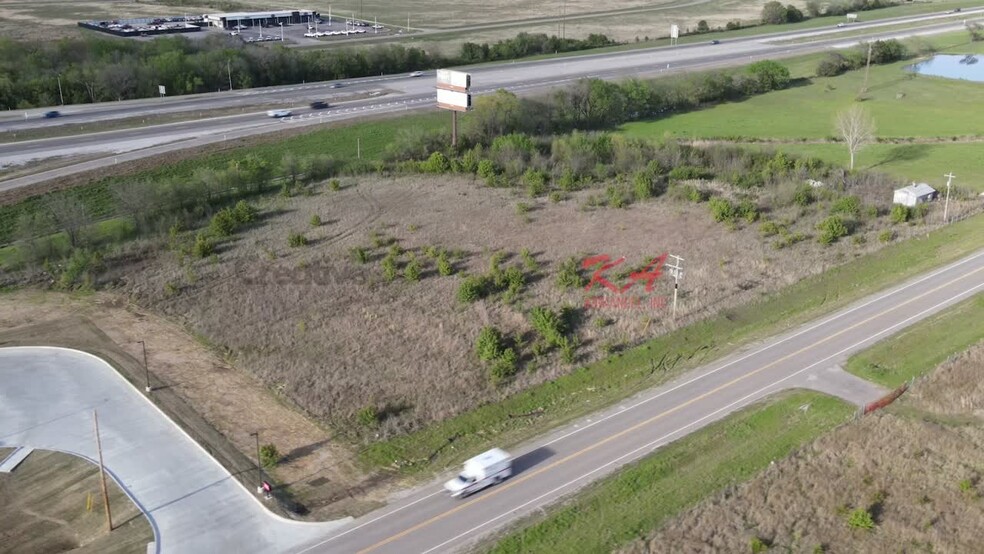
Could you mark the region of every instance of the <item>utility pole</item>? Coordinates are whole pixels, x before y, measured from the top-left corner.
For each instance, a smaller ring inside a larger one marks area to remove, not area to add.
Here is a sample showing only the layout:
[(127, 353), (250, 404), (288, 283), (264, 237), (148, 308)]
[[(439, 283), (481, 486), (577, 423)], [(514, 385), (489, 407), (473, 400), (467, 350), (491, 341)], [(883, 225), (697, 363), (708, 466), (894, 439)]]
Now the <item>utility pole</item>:
[(409, 35), (410, 31), (410, 15), (411, 15), (408, 11), (407, 24), (407, 32)]
[(330, 28), (332, 24), (332, 15), (331, 10), (331, 6), (329, 3), (328, 18), (328, 22)]
[(567, 1), (564, 0), (562, 14), (562, 39), (566, 39), (566, 5)]
[(233, 89), (231, 77), (231, 60), (227, 60), (227, 72), (228, 76), (229, 88), (230, 92)]
[(943, 218), (944, 220), (944, 224), (948, 223), (948, 204), (952, 179), (955, 177), (951, 172), (943, 176), (948, 178), (947, 185), (945, 201), (944, 214)]
[(61, 106), (62, 105), (64, 105), (64, 100), (62, 88), (60, 80), (60, 74), (56, 74), (58, 86)]
[(111, 515), (111, 511), (105, 474), (98, 422), (97, 413), (94, 409), (93, 414), (95, 431), (97, 446), (102, 492), (105, 508), (108, 532), (113, 530)]
[(256, 455), (258, 475), (258, 490), (262, 490), (262, 468), (260, 458), (260, 454), (259, 431), (252, 433), (249, 435), (255, 437), (256, 443)]
[(146, 382), (145, 391), (149, 394), (152, 390), (149, 374), (149, 370), (147, 361), (147, 357), (145, 343), (142, 339), (141, 341), (136, 341), (142, 346), (143, 356), (143, 362), (145, 370), (146, 378)]
[(683, 270), (682, 263), (684, 259), (675, 255), (671, 255), (668, 257), (673, 258), (673, 262), (667, 266), (670, 270), (670, 274), (674, 279), (673, 303), (672, 308), (672, 318), (675, 320), (676, 315), (679, 281), (683, 276)]
[(281, 42), (285, 41), (284, 40), (284, 37), (283, 22), (279, 22), (281, 33)]
[(361, 137), (357, 137), (357, 159), (361, 159)]
[(378, 20), (376, 16), (374, 16), (374, 27), (373, 25), (374, 30), (374, 34), (378, 34)]
[(452, 131), (451, 144), (452, 148), (456, 148), (457, 146), (458, 125), (457, 110), (451, 110), (452, 118)]

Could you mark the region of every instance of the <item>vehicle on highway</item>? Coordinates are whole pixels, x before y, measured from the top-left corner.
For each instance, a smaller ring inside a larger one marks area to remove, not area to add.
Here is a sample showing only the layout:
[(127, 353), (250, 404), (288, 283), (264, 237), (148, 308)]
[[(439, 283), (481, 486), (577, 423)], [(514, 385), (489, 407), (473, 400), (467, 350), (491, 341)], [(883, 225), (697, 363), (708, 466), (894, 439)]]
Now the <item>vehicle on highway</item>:
[(421, 71), (414, 71), (409, 74), (410, 77), (419, 77), (423, 75), (423, 72)]
[(56, 118), (60, 116), (61, 115), (59, 111), (57, 111), (51, 110), (53, 111), (48, 111), (43, 114), (44, 119), (45, 118)]
[(344, 86), (343, 83), (332, 83), (329, 87), (329, 88), (334, 89), (340, 88)]
[(311, 109), (325, 109), (329, 106), (327, 102), (321, 101), (315, 101), (310, 104)]
[(270, 110), (266, 112), (269, 117), (278, 118), (287, 117), (292, 114), (291, 110), (285, 109), (281, 109), (277, 110)]
[(464, 464), (463, 470), (459, 475), (445, 483), (444, 488), (455, 498), (462, 498), (492, 485), (500, 483), (512, 475), (512, 459), (508, 452), (495, 448), (467, 460)]
[(720, 44), (720, 40), (712, 40), (711, 43), (712, 45), (716, 45)]

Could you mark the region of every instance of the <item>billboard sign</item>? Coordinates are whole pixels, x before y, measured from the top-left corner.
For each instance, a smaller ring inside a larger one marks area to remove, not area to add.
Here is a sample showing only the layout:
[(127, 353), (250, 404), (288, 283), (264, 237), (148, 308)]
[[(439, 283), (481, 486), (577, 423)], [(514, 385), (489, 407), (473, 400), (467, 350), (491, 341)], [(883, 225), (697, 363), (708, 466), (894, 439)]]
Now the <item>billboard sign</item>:
[(467, 92), (470, 87), (470, 74), (462, 72), (444, 69), (440, 69), (436, 71), (437, 79), (437, 88), (440, 89), (462, 92)]
[(469, 111), (472, 107), (472, 99), (470, 93), (438, 88), (437, 91), (437, 101), (438, 107), (456, 111)]
[(674, 39), (678, 39), (679, 37), (679, 26), (675, 24), (671, 25), (670, 34), (670, 38)]

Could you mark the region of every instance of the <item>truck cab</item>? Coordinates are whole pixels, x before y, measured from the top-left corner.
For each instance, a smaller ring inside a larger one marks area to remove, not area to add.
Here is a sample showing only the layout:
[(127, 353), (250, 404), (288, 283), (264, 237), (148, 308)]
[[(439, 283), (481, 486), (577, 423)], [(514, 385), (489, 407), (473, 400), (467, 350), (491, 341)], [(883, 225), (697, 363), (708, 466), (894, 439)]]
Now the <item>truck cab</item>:
[(445, 483), (444, 488), (455, 498), (462, 498), (492, 485), (497, 484), (511, 476), (511, 469), (512, 459), (508, 452), (495, 448), (468, 460), (464, 464), (463, 470), (459, 475)]

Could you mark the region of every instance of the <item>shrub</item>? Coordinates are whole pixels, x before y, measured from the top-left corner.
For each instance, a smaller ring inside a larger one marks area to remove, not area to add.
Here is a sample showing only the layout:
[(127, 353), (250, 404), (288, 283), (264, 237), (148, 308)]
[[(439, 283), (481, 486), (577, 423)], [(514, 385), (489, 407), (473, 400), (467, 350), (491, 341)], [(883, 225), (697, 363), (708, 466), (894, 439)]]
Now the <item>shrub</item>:
[(856, 217), (860, 215), (861, 211), (861, 200), (856, 196), (844, 196), (837, 199), (831, 206), (831, 214), (842, 214)]
[(255, 207), (244, 201), (240, 200), (235, 206), (232, 211), (232, 215), (236, 223), (242, 225), (255, 221), (258, 211)]
[(540, 335), (549, 346), (562, 346), (566, 330), (563, 320), (559, 314), (547, 308), (541, 307), (534, 307), (529, 314), (530, 324)]
[(476, 341), (476, 353), (479, 359), (483, 361), (490, 362), (501, 356), (504, 350), (503, 338), (500, 332), (494, 327), (487, 326), (482, 328)]
[(301, 247), (307, 245), (308, 241), (304, 234), (296, 232), (292, 232), (288, 237), (288, 243), (290, 247)]
[(547, 192), (547, 174), (544, 172), (533, 168), (529, 168), (524, 172), (522, 179), (527, 191), (527, 193), (531, 198), (543, 195)]
[(517, 215), (523, 215), (527, 213), (532, 209), (531, 205), (523, 202), (517, 203), (515, 208)]
[(817, 225), (817, 228), (820, 232), (818, 239), (821, 244), (828, 245), (836, 241), (840, 238), (849, 234), (849, 231), (841, 216), (833, 215), (828, 217)]
[(334, 179), (330, 180), (328, 185), (330, 190), (334, 191), (338, 191), (341, 189), (341, 185), (339, 180), (337, 179)]
[(483, 159), (478, 163), (477, 170), (477, 175), (486, 181), (490, 186), (493, 185), (497, 174), (494, 164), (491, 160)]
[(509, 348), (504, 350), (500, 356), (494, 360), (489, 369), (489, 376), (493, 384), (499, 384), (509, 379), (515, 375), (517, 371), (518, 356), (513, 349)]
[(760, 554), (767, 551), (769, 548), (768, 544), (760, 538), (754, 535), (750, 540), (750, 549), (752, 554)]
[(87, 288), (93, 283), (93, 275), (102, 265), (102, 256), (97, 252), (91, 251), (84, 249), (75, 249), (69, 258), (65, 263), (58, 280), (58, 287), (64, 289), (70, 289), (78, 287)]
[(557, 182), (557, 184), (564, 192), (572, 192), (580, 189), (581, 185), (580, 180), (571, 168), (565, 168)]
[(360, 264), (364, 264), (368, 262), (368, 255), (366, 249), (362, 247), (352, 247), (350, 251), (351, 256), (354, 261)]
[(281, 455), (275, 445), (271, 444), (266, 444), (261, 447), (259, 452), (261, 465), (265, 468), (271, 468), (277, 465), (281, 459)]
[(875, 523), (871, 514), (868, 509), (862, 508), (857, 508), (849, 513), (847, 522), (850, 527), (856, 529), (870, 530), (875, 527)]
[(656, 177), (648, 171), (644, 170), (636, 173), (633, 179), (633, 187), (634, 195), (637, 200), (644, 200), (652, 197), (656, 195)]
[(736, 215), (740, 217), (749, 223), (753, 223), (758, 220), (759, 216), (758, 208), (751, 200), (743, 200), (738, 205), (736, 209)]
[(409, 282), (416, 282), (420, 280), (422, 272), (421, 266), (417, 259), (412, 256), (409, 263), (405, 266), (403, 274), (405, 280)]
[(227, 237), (232, 235), (235, 231), (238, 224), (234, 211), (228, 208), (224, 208), (215, 214), (212, 218), (209, 225), (209, 229), (212, 234), (218, 237)]
[(793, 198), (794, 204), (805, 207), (815, 201), (815, 197), (813, 189), (809, 184), (803, 184), (798, 187), (795, 192)]
[(356, 417), (358, 422), (365, 427), (374, 427), (378, 425), (380, 421), (380, 415), (375, 406), (367, 405), (359, 410)]
[(724, 198), (718, 197), (710, 198), (709, 206), (713, 219), (718, 222), (725, 222), (734, 220), (736, 216), (736, 211), (735, 207), (731, 202)]
[(713, 173), (699, 167), (687, 165), (682, 165), (677, 167), (676, 167), (669, 172), (669, 178), (672, 180), (685, 180), (708, 179), (713, 177)]
[(394, 256), (389, 255), (385, 258), (384, 258), (381, 264), (385, 280), (392, 281), (397, 277), (398, 272), (396, 260)]
[(909, 207), (899, 204), (894, 204), (890, 213), (890, 218), (893, 223), (898, 224), (904, 223), (908, 221), (912, 218), (912, 211)]
[(576, 360), (576, 350), (578, 346), (577, 340), (571, 337), (563, 337), (559, 344), (561, 360), (567, 364), (573, 364)]
[(442, 251), (437, 258), (437, 265), (438, 273), (443, 276), (449, 276), (454, 274), (455, 270), (452, 263), (448, 259), (446, 253)]
[(486, 296), (488, 287), (488, 283), (486, 277), (471, 275), (465, 278), (459, 286), (457, 293), (457, 297), (460, 302), (469, 303), (474, 302)]
[(763, 237), (767, 237), (775, 235), (779, 233), (782, 228), (783, 227), (774, 221), (770, 220), (764, 222), (760, 224), (759, 229), (760, 233)]
[(895, 237), (894, 231), (886, 229), (879, 234), (878, 238), (881, 243), (887, 243), (892, 241)]
[(820, 61), (816, 70), (817, 77), (831, 77), (839, 75), (846, 71), (849, 67), (848, 61), (840, 53), (831, 53), (826, 57)]
[(556, 282), (557, 286), (562, 289), (569, 289), (585, 286), (584, 278), (580, 274), (576, 258), (570, 258), (561, 263)]
[(310, 217), (309, 223), (313, 227), (318, 227), (322, 225), (322, 221), (319, 215), (315, 214)]
[(539, 268), (538, 264), (529, 249), (521, 249), (520, 255), (523, 262), (524, 267), (528, 270), (532, 272), (536, 272)]
[(627, 204), (626, 200), (620, 189), (614, 185), (609, 185), (606, 189), (607, 203), (610, 208), (624, 208)]
[(521, 269), (518, 267), (513, 266), (506, 269), (501, 275), (501, 285), (496, 288), (505, 288), (508, 296), (510, 297), (514, 297), (520, 293), (525, 283), (525, 277)]
[(798, 232), (794, 233), (790, 233), (783, 228), (780, 229), (779, 237), (774, 244), (774, 249), (781, 249), (791, 245), (802, 241), (806, 239), (806, 236)]
[(420, 166), (423, 171), (430, 173), (448, 173), (451, 169), (451, 162), (442, 152), (437, 151), (432, 153), (431, 153), (427, 160), (421, 162)]
[(202, 259), (207, 257), (213, 254), (215, 250), (215, 245), (211, 238), (209, 238), (205, 233), (197, 233), (195, 241), (192, 250), (193, 255), (197, 258)]

